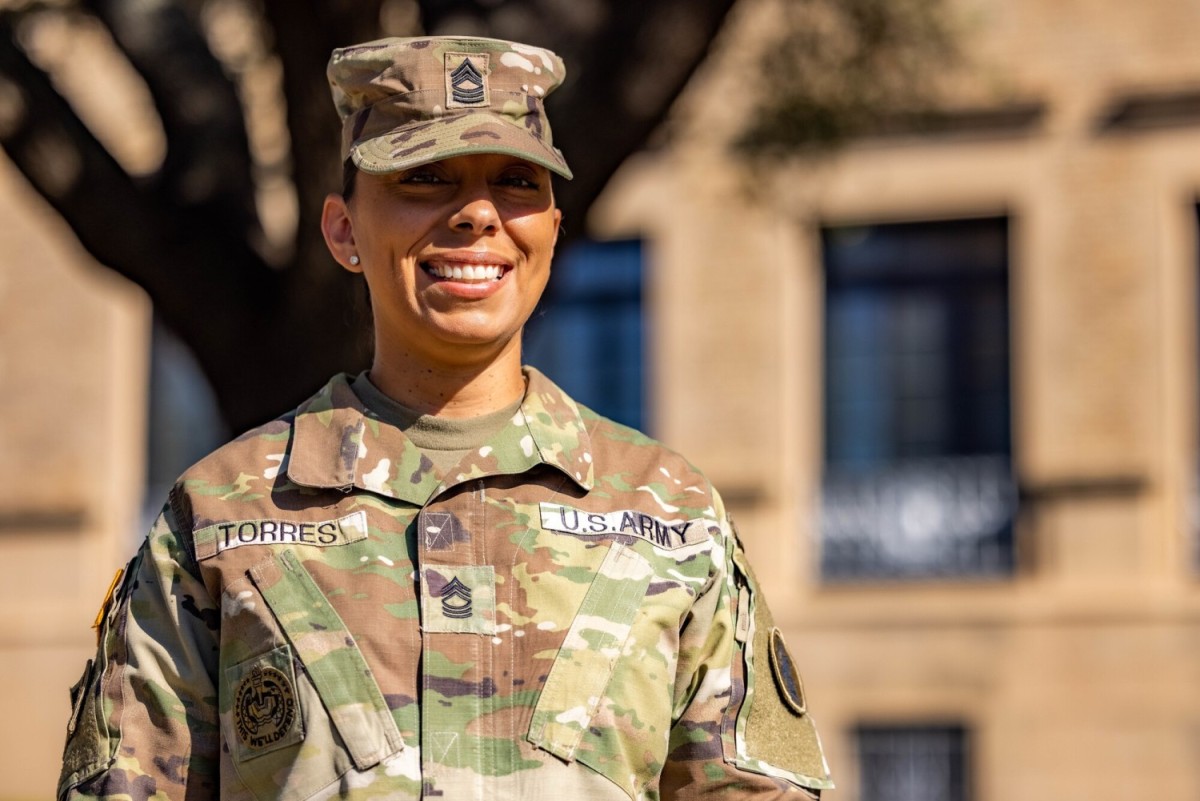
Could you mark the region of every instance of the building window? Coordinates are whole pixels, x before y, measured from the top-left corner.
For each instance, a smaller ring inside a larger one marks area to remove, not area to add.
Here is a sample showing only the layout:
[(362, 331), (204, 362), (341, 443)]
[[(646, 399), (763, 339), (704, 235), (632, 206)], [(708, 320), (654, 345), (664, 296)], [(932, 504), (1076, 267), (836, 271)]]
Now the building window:
[(583, 241), (574, 244), (555, 260), (554, 274), (547, 299), (527, 325), (524, 340), (524, 360), (545, 373), (574, 398), (609, 418), (645, 431), (643, 365), (644, 320), (642, 306), (643, 247), (638, 239), (608, 242)]
[(855, 735), (860, 773), (860, 801), (966, 801), (970, 798), (969, 787), (968, 739), (963, 726), (863, 726), (856, 727)]
[(826, 228), (822, 233), (826, 288), (824, 388), (825, 392), (825, 462), (821, 524), (823, 577), (828, 580), (893, 579), (1002, 575), (1011, 571), (1015, 488), (1011, 470), (1007, 219), (986, 219)]

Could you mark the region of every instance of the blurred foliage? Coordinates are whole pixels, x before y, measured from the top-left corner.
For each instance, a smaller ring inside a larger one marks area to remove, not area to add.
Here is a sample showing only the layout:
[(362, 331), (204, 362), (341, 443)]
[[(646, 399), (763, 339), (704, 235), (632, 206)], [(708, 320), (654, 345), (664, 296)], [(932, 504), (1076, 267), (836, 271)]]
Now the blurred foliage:
[[(569, 64), (567, 81), (547, 102), (556, 140), (572, 163), (575, 180), (555, 186), (571, 235), (582, 235), (588, 209), (622, 161), (647, 143), (704, 57), (736, 0), (311, 0), (300, 6), (293, 0), (0, 0), (0, 147), (100, 264), (141, 286), (153, 300), (156, 317), (189, 347), (213, 388), (222, 416), (233, 431), (248, 428), (292, 406), (335, 371), (360, 369), (371, 357), (362, 336), (362, 286), (358, 278), (333, 266), (317, 225), (323, 197), (340, 186), (339, 128), (324, 73), (331, 48), (384, 35), (447, 33), (497, 36), (551, 47)], [(943, 0), (782, 0), (779, 40), (764, 50), (761, 110), (738, 146), (752, 156), (824, 146), (857, 134), (888, 115), (921, 106), (935, 72), (954, 53)]]
[(439, 0), (98, 0), (0, 0), (0, 147), (98, 263), (141, 286), (153, 301), (156, 317), (189, 347), (213, 388), (222, 416), (232, 430), (244, 430), (294, 405), (337, 370), (355, 371), (370, 362), (369, 344), (363, 342), (362, 280), (333, 265), (318, 228), (323, 197), (341, 185), (340, 129), (324, 72), (332, 48), (388, 35), (446, 34), (495, 36), (550, 47), (569, 64), (567, 81), (547, 102), (557, 144), (569, 157), (576, 179), (556, 185), (556, 199), (574, 237), (584, 233), (587, 210), (615, 171), (655, 130), (699, 63), (736, 0)]
[(915, 118), (932, 109), (938, 94), (940, 76), (960, 61), (947, 0), (789, 0), (781, 4), (782, 24), (774, 42), (765, 48), (761, 61), (761, 88), (756, 116), (736, 143), (737, 150), (755, 160), (800, 152), (819, 152), (887, 125), (898, 118)]

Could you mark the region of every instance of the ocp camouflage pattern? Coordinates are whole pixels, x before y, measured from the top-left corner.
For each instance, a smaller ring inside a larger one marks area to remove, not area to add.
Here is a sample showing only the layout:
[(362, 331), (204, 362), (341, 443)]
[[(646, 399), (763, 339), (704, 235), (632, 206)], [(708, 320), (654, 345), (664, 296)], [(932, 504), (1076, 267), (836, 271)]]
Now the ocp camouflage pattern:
[(778, 738), (802, 744), (798, 758), (771, 761), (747, 748), (746, 721), (782, 704), (764, 661), (756, 673), (753, 649), (772, 625), (716, 492), (687, 461), (644, 436), (581, 408), (537, 371), (527, 370), (528, 392), (512, 421), (443, 476), (400, 431), (364, 408), (345, 376), (338, 376), (294, 412), (241, 436), (183, 475), (106, 611), (99, 654), (75, 690), (59, 798), (188, 799), (591, 799), (812, 796), (831, 785), (810, 717), (793, 713)]
[(497, 39), (445, 37), (387, 38), (334, 50), (326, 71), (342, 125), (342, 157), (351, 159), (360, 170), (371, 173), (385, 173), (468, 153), (508, 153), (539, 164), (568, 179), (573, 176), (561, 152), (554, 147), (551, 129), (543, 107), (544, 100), (563, 82), (566, 72), (561, 58), (547, 49)]

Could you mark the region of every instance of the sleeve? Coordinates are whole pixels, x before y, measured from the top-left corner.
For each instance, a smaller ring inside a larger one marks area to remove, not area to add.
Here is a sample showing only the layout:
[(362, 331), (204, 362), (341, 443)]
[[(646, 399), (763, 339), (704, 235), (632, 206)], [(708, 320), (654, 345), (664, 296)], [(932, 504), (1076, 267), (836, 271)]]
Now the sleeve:
[(717, 501), (721, 523), (718, 538), (725, 552), (715, 555), (719, 572), (698, 601), (681, 635), (676, 684), (676, 708), (667, 761), (662, 774), (661, 791), (664, 801), (691, 801), (701, 799), (818, 799), (822, 790), (833, 788), (815, 724), (808, 710), (799, 675), (754, 578), (731, 523)]
[(99, 643), (96, 658), (87, 662), (82, 679), (72, 690), (72, 709), (58, 790), (58, 800), (75, 799), (209, 799), (218, 797), (218, 719), (215, 674), (219, 644), (219, 609), (213, 603), (168, 507), (164, 510), (107, 600), (98, 622)]

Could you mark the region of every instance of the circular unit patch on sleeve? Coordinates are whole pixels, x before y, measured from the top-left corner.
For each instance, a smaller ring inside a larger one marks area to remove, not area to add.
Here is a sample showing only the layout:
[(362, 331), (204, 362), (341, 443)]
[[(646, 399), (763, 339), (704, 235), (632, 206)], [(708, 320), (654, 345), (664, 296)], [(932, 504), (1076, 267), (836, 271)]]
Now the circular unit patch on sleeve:
[(802, 680), (793, 660), (788, 652), (781, 631), (776, 627), (772, 627), (769, 637), (769, 648), (771, 669), (781, 696), (788, 708), (799, 717), (806, 714), (806, 703)]
[(292, 729), (296, 721), (296, 704), (295, 691), (289, 676), (277, 668), (270, 666), (257, 665), (241, 681), (236, 689), (233, 706), (234, 727), (240, 741), (245, 748), (256, 751), (268, 748), (284, 739)]

